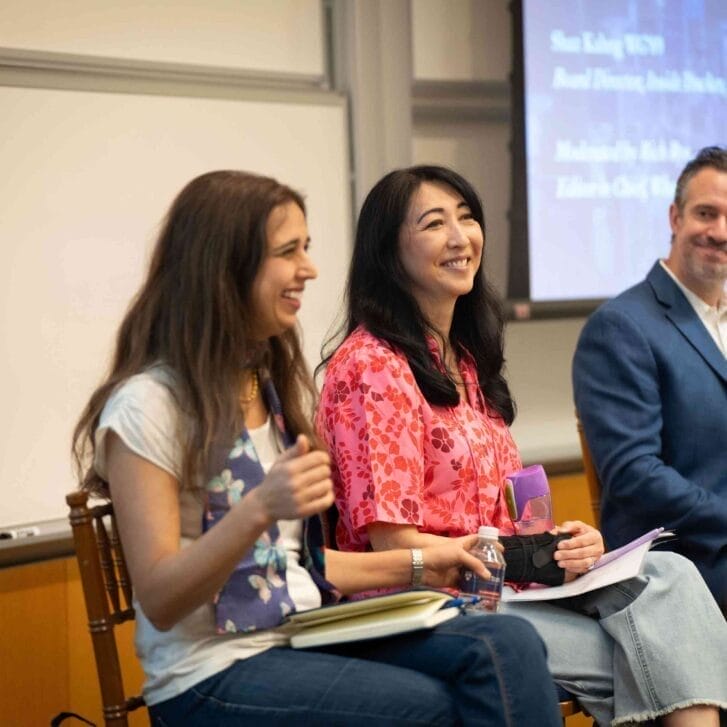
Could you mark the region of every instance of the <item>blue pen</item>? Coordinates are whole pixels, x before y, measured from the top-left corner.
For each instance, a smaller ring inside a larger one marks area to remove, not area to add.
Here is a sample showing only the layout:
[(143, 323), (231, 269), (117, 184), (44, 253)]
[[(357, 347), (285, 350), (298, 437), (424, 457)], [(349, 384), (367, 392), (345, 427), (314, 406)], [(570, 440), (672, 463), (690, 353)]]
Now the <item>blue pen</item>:
[(472, 595), (467, 595), (465, 596), (461, 596), (454, 598), (446, 603), (442, 608), (458, 607), (460, 608), (475, 604), (481, 600), (480, 596)]

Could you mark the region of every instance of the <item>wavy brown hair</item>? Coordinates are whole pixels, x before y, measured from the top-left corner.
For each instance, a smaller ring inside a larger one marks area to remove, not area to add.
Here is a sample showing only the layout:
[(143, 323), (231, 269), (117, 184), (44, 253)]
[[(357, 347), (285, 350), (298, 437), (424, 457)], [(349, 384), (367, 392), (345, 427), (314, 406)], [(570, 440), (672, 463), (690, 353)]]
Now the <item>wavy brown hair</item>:
[(146, 280), (133, 300), (118, 331), (110, 372), (92, 395), (74, 430), (72, 452), (81, 488), (108, 497), (108, 485), (93, 468), (94, 436), (104, 405), (115, 388), (130, 377), (159, 362), (169, 366), (174, 376), (173, 396), (192, 424), (182, 444), (182, 487), (192, 487), (212, 455), (213, 447), (234, 435), (243, 422), (238, 401), (242, 368), (252, 365), (266, 366), (280, 397), (290, 433), (305, 433), (315, 442), (310, 421), (316, 393), (302, 354), (298, 332), (294, 329), (270, 338), (264, 346), (250, 339), (252, 312), (251, 287), (266, 252), (266, 223), (273, 208), (293, 201), (306, 214), (302, 195), (273, 179), (240, 171), (214, 171), (195, 178), (175, 197), (155, 246)]

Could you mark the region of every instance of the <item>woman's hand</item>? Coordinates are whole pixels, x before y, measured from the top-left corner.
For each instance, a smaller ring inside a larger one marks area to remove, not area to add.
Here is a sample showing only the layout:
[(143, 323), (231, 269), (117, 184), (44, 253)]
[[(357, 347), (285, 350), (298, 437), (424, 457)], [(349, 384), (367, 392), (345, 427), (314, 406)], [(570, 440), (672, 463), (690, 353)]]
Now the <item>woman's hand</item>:
[(473, 571), (481, 578), (490, 579), (490, 574), (482, 562), (468, 552), (475, 546), (478, 540), (477, 534), (451, 540), (449, 543), (433, 545), (422, 548), (424, 566), (423, 583), (434, 588), (452, 587), (457, 588), (460, 580), (460, 569), (465, 568)]
[(566, 581), (572, 580), (568, 574), (577, 575), (587, 572), (604, 552), (604, 545), (601, 533), (596, 529), (580, 521), (567, 521), (552, 530), (552, 534), (569, 533), (574, 537), (559, 542), (554, 557), (560, 567), (566, 570)]
[(270, 522), (303, 518), (326, 510), (334, 501), (333, 487), (330, 477), (330, 460), (328, 454), (322, 451), (311, 451), (310, 444), (305, 435), (299, 435), (294, 445), (279, 455), (261, 485), (250, 493), (255, 496), (267, 515)]
[(327, 453), (310, 451), (310, 445), (304, 436), (299, 437), (295, 445), (278, 457), (263, 483), (246, 494), (219, 522), (187, 547), (180, 548), (179, 482), (169, 473), (131, 451), (115, 433), (109, 431), (107, 462), (110, 486), (121, 537), (136, 594), (147, 618), (160, 630), (169, 629), (190, 612), (213, 599), (243, 555), (251, 549), (260, 535), (274, 520), (299, 518), (326, 508), (334, 501)]

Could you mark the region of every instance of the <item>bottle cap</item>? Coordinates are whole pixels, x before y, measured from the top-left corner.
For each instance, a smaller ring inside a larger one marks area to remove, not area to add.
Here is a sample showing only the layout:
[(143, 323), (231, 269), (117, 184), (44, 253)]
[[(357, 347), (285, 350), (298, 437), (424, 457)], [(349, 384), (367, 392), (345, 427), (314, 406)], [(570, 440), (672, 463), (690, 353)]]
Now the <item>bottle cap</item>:
[(495, 539), (499, 538), (499, 530), (497, 527), (489, 526), (480, 526), (478, 530), (478, 536), (482, 538)]

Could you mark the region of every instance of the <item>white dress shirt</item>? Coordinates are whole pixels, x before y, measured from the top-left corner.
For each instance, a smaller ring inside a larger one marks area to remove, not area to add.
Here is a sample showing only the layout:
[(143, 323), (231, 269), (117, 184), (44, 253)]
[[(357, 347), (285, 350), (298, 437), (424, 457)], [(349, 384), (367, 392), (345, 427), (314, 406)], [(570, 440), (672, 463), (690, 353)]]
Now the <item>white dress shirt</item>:
[(680, 288), (724, 356), (727, 357), (727, 295), (723, 291), (723, 296), (716, 307), (709, 305), (680, 281), (666, 264), (664, 260), (659, 260), (662, 267)]

